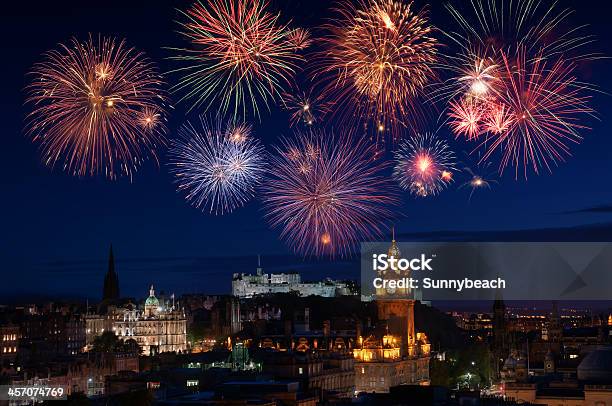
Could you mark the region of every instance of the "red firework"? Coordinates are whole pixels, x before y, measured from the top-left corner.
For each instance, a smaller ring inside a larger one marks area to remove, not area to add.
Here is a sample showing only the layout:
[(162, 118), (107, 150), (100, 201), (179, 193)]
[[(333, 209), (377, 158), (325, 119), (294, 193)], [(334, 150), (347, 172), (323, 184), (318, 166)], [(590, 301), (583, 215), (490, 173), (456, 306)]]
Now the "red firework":
[(288, 39), (293, 46), (294, 46), (295, 50), (300, 51), (305, 49), (311, 46), (313, 42), (309, 30), (304, 28), (297, 28), (290, 31), (288, 35)]
[(493, 104), (484, 116), (483, 120), (484, 130), (493, 134), (498, 135), (508, 131), (516, 120), (514, 116), (506, 106), (505, 104), (492, 103)]
[(378, 160), (373, 160), (374, 147), (347, 134), (343, 136), (336, 136), (322, 132), (297, 133), (296, 137), (285, 139), (272, 160), (270, 179), (264, 187), (263, 196), (266, 215), (272, 226), (281, 228), (281, 237), (297, 252), (303, 255), (328, 256), (346, 256), (353, 252), (358, 242), (381, 235), (383, 223), (391, 217), (390, 205), (396, 203), (396, 198), (390, 192), (393, 186), (389, 178), (381, 174), (386, 165)]
[(81, 176), (103, 174), (111, 179), (124, 175), (131, 176), (145, 158), (149, 156), (156, 160), (156, 147), (165, 144), (166, 120), (164, 106), (166, 98), (163, 89), (163, 83), (154, 66), (143, 54), (126, 46), (124, 41), (117, 42), (113, 39), (100, 37), (95, 42), (91, 36), (88, 41), (82, 42), (75, 39), (68, 45), (60, 44), (59, 49), (50, 51), (45, 56), (44, 61), (35, 65), (32, 72), (33, 82), (27, 87), (28, 95), (27, 101), (34, 107), (27, 119), (27, 133), (41, 145), (44, 163), (52, 167), (62, 160), (64, 169), (74, 175)]
[(542, 166), (551, 171), (551, 164), (557, 164), (570, 155), (570, 145), (578, 143), (583, 139), (579, 132), (589, 128), (581, 122), (582, 116), (595, 113), (588, 105), (591, 97), (585, 94), (587, 88), (578, 82), (574, 74), (574, 65), (560, 60), (552, 63), (541, 57), (530, 60), (526, 57), (526, 53), (522, 51), (511, 61), (506, 54), (502, 52), (504, 73), (497, 92), (497, 114), (504, 116), (501, 120), (504, 130), (489, 138), (480, 145), (485, 149), (482, 160), (488, 160), (496, 150), (501, 151), (500, 173), (509, 165), (514, 166), (517, 178), (521, 167), (526, 178), (530, 167), (537, 174)]
[(477, 139), (482, 133), (481, 122), (484, 115), (484, 109), (480, 102), (472, 99), (466, 99), (459, 102), (451, 101), (449, 105), (450, 107), (449, 112), (450, 124), (456, 136), (464, 136), (469, 140)]

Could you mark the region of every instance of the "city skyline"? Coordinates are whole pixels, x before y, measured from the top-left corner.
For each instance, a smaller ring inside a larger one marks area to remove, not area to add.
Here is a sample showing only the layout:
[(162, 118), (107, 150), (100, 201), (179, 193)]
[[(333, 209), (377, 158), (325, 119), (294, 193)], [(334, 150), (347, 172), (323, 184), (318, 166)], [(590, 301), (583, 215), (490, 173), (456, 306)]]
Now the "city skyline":
[(63, 400), (69, 405), (217, 406), (462, 405), (612, 406), (612, 189), (607, 182), (612, 169), (611, 3), (576, 2), (572, 0), (204, 0), (65, 2), (8, 2), (0, 13), (2, 95), (0, 114), (0, 404), (18, 405)]

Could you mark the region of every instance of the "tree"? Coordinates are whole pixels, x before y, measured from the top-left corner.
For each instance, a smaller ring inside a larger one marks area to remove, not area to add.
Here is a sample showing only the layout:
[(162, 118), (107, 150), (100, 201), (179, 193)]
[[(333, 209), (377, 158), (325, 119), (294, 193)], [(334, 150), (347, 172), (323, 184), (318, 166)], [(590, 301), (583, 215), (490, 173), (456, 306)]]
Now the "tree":
[(105, 331), (94, 339), (92, 351), (102, 353), (107, 353), (114, 352), (117, 348), (119, 344), (119, 339), (114, 332), (110, 331)]
[(451, 368), (451, 364), (447, 361), (441, 361), (437, 359), (433, 358), (430, 362), (430, 376), (431, 384), (434, 385), (448, 387), (451, 385), (450, 372)]

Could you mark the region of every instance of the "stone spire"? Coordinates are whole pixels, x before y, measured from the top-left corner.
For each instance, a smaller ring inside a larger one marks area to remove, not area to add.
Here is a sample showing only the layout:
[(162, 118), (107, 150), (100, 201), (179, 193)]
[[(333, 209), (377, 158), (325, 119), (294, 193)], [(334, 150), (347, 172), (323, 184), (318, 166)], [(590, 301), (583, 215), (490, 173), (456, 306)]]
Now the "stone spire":
[(117, 273), (115, 271), (115, 265), (112, 244), (111, 244), (109, 253), (108, 268), (104, 281), (103, 294), (103, 301), (110, 301), (119, 299), (120, 294), (119, 289), (119, 281)]

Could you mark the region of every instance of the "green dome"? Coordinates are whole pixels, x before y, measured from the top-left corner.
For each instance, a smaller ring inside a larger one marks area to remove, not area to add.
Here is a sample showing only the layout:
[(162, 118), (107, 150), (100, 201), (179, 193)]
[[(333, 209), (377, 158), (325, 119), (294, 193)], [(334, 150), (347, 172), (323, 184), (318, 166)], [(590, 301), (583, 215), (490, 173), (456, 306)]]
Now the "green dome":
[(152, 296), (151, 296), (146, 299), (145, 304), (147, 306), (159, 306), (159, 301), (156, 297)]
[(145, 306), (159, 306), (159, 301), (155, 296), (154, 288), (153, 285), (151, 285), (150, 290), (150, 294), (148, 298), (147, 298), (145, 302)]

